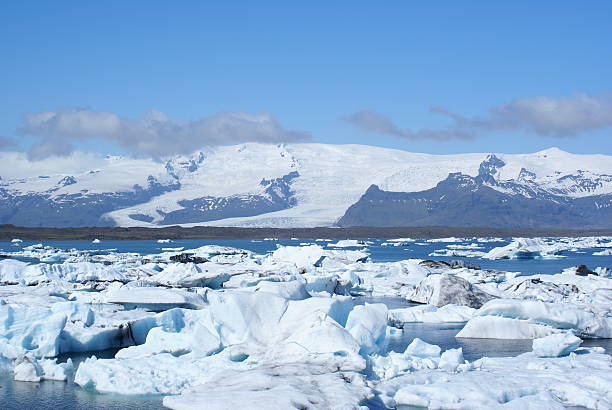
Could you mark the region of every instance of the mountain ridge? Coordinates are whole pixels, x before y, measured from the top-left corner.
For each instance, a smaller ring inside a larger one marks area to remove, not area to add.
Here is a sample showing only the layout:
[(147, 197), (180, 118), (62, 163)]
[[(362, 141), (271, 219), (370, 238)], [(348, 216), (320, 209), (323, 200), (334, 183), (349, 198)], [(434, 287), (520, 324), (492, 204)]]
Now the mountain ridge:
[[(155, 227), (178, 224), (185, 226), (199, 225), (290, 228), (297, 227), (334, 226), (373, 184), (388, 192), (418, 192), (433, 188), (453, 173), (483, 178), (482, 184), (506, 195), (546, 195), (579, 199), (612, 193), (612, 157), (598, 154), (586, 155), (572, 154), (553, 148), (530, 154), (494, 154), (494, 162), (486, 162), (490, 155), (482, 153), (447, 155), (422, 154), (371, 146), (312, 144), (246, 144), (213, 148), (170, 158), (162, 162), (111, 156), (94, 159), (80, 168), (30, 162), (14, 153), (0, 153), (0, 160), (9, 174), (0, 171), (0, 223), (35, 226), (144, 226)], [(74, 209), (84, 210), (76, 215)], [(90, 203), (90, 215), (86, 210)]]

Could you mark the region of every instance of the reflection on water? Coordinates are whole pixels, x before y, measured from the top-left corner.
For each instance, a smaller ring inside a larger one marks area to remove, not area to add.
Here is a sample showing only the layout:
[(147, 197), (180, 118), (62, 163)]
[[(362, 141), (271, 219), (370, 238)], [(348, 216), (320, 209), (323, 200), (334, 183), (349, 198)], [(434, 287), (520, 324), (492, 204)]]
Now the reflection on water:
[(162, 397), (136, 397), (107, 394), (100, 394), (82, 388), (70, 382), (45, 381), (41, 383), (14, 382), (10, 374), (1, 374), (0, 379), (0, 401), (2, 409), (10, 410), (39, 409), (90, 409), (94, 410), (119, 409), (162, 409)]
[(436, 324), (414, 323), (416, 324), (405, 324), (401, 337), (393, 339), (389, 346), (389, 351), (403, 352), (406, 348), (415, 338), (419, 338), (428, 343), (439, 345), (443, 350), (462, 347), (465, 360), (472, 361), (482, 357), (496, 357), (515, 356), (526, 352), (531, 351), (532, 340), (509, 340), (487, 339), (458, 339), (454, 336), (463, 328), (463, 324)]
[[(12, 374), (0, 374), (0, 406), (3, 410), (46, 409), (90, 409), (95, 410), (118, 409), (150, 410), (155, 409), (163, 409), (162, 402), (162, 396), (135, 397), (112, 394), (100, 394), (88, 389), (84, 389), (71, 382), (47, 381), (40, 383), (16, 382), (12, 380)], [(58, 362), (64, 362), (70, 357), (76, 366), (87, 358), (94, 355), (99, 358), (113, 358), (118, 348), (101, 351), (58, 356)]]

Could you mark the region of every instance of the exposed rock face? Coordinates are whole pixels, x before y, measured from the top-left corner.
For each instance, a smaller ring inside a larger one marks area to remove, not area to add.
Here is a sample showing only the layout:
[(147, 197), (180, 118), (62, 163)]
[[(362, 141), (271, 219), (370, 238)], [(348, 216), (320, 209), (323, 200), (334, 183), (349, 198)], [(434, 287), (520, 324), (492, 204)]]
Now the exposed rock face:
[(170, 260), (175, 262), (184, 263), (201, 263), (208, 262), (208, 259), (202, 257), (194, 256), (190, 254), (185, 253), (181, 253), (181, 254), (170, 256)]
[(72, 194), (54, 195), (58, 188), (62, 186), (74, 185), (77, 181), (71, 177), (67, 177), (61, 180), (56, 187), (46, 192), (32, 194), (32, 193), (16, 195), (0, 187), (0, 221), (22, 226), (68, 227), (77, 226), (113, 226), (112, 221), (102, 218), (105, 213), (116, 209), (133, 205), (147, 201), (154, 197), (180, 188), (180, 183), (176, 182), (168, 183), (160, 183), (154, 176), (148, 176), (146, 186), (134, 185), (131, 191), (98, 193), (81, 192)]
[(459, 173), (451, 173), (434, 188), (418, 192), (393, 192), (381, 190), (378, 185), (371, 185), (357, 202), (349, 207), (337, 224), (342, 227), (355, 226), (481, 226), (519, 228), (612, 228), (612, 194), (605, 194), (575, 197), (568, 194), (592, 192), (605, 181), (612, 179), (611, 175), (588, 175), (583, 172), (558, 178), (553, 185), (545, 185), (536, 179), (533, 173), (523, 169), (517, 179), (501, 180), (497, 178), (498, 170), (506, 164), (498, 158), (491, 154), (480, 166), (479, 174), (475, 177)]
[(474, 308), (479, 308), (485, 303), (495, 297), (479, 289), (466, 280), (456, 276), (445, 274), (434, 274), (427, 277), (421, 281), (409, 299), (413, 302), (430, 304), (439, 307), (451, 304), (467, 306)]
[(194, 199), (179, 201), (179, 205), (184, 208), (164, 214), (161, 224), (174, 224), (187, 223), (194, 220), (209, 221), (227, 218), (251, 216), (277, 211), (289, 208), (296, 204), (291, 187), (291, 181), (299, 176), (298, 172), (294, 171), (282, 177), (269, 180), (263, 179), (260, 184), (263, 189), (263, 194), (244, 194), (227, 197), (220, 197), (206, 196)]

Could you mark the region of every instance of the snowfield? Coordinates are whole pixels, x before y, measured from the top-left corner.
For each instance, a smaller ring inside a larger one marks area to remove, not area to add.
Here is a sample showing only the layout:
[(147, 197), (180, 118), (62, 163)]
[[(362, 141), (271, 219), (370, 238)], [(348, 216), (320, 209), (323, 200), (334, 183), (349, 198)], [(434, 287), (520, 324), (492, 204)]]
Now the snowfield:
[[(111, 223), (120, 226), (202, 225), (260, 227), (304, 227), (333, 226), (373, 183), (383, 190), (394, 192), (415, 192), (433, 188), (452, 173), (476, 176), (488, 153), (448, 155), (433, 155), (360, 145), (300, 144), (275, 145), (250, 143), (234, 146), (222, 146), (187, 155), (168, 158), (164, 162), (115, 156), (99, 157), (81, 153), (50, 163), (44, 161), (30, 162), (24, 154), (5, 152), (0, 154), (0, 160), (4, 165), (0, 181), (0, 188), (6, 189), (7, 198), (38, 197), (43, 203), (56, 205), (54, 212), (61, 212), (63, 203), (78, 197), (90, 205), (109, 204), (100, 215), (87, 215), (86, 221)], [(609, 156), (570, 154), (554, 147), (534, 154), (495, 154), (496, 158), (506, 164), (490, 176), (500, 181), (514, 181), (524, 185), (536, 184), (542, 192), (576, 198), (612, 193), (612, 162)], [(290, 192), (280, 189), (270, 190), (268, 182), (291, 175), (289, 182)], [(163, 221), (168, 213), (181, 212), (192, 213), (185, 219)], [(256, 207), (254, 203), (274, 201), (273, 195), (279, 194), (280, 200), (270, 207)], [(224, 205), (228, 209), (206, 218), (201, 212), (219, 209)], [(123, 194), (125, 203), (121, 206), (111, 205), (117, 194)], [(236, 212), (241, 207), (252, 210), (250, 214)], [(505, 191), (501, 185), (491, 185), (494, 189)], [(526, 188), (522, 194), (530, 196)]]
[[(22, 248), (16, 240), (4, 259), (0, 259), (0, 372), (11, 374), (15, 381), (34, 383), (60, 379), (97, 392), (127, 395), (163, 395), (163, 405), (173, 409), (210, 408), (313, 409), (394, 408), (409, 406), (426, 408), (481, 409), (501, 408), (560, 409), (573, 405), (593, 409), (612, 409), (612, 358), (601, 347), (581, 347), (583, 339), (612, 338), (612, 280), (606, 268), (588, 272), (578, 266), (553, 275), (531, 275), (483, 269), (470, 263), (409, 259), (393, 262), (371, 262), (365, 241), (347, 240), (300, 246), (281, 246), (266, 255), (224, 246), (169, 250), (154, 254), (61, 250), (41, 244)], [(514, 357), (483, 357), (469, 362), (461, 349), (444, 349), (415, 337), (402, 351), (393, 351), (388, 346), (415, 323), (461, 325), (457, 338), (533, 339), (533, 350)], [(483, 258), (556, 257), (563, 249), (610, 248), (610, 238), (542, 238), (531, 240), (519, 239), (483, 254)], [(460, 238), (436, 240), (447, 249), (472, 251), (485, 241), (473, 241), (473, 245), (458, 245)], [(92, 352), (86, 360), (75, 366), (72, 361), (58, 362), (56, 357), (74, 352)], [(400, 308), (362, 301), (366, 298), (402, 298), (406, 304)], [(97, 358), (94, 351), (117, 348), (114, 358)], [(385, 242), (413, 244), (409, 237)]]

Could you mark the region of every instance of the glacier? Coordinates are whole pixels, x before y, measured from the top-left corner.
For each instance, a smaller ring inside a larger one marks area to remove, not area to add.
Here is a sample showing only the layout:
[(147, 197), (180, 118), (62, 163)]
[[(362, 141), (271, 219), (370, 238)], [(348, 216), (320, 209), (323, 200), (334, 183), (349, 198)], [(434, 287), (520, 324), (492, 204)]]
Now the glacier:
[[(610, 208), (609, 197), (612, 192), (612, 162), (609, 156), (572, 154), (553, 148), (530, 154), (487, 154), (433, 155), (360, 145), (298, 144), (254, 144), (210, 148), (187, 155), (171, 157), (161, 162), (115, 156), (99, 157), (72, 167), (67, 159), (60, 165), (44, 169), (40, 163), (31, 163), (23, 153), (0, 152), (0, 159), (5, 165), (0, 176), (0, 222), (24, 226), (145, 226), (198, 225), (260, 227), (305, 227), (334, 226), (339, 223), (353, 224), (345, 214), (373, 185), (385, 192), (421, 195), (454, 175), (468, 192), (467, 182), (480, 176), (479, 183), (501, 200), (518, 204), (517, 200), (555, 199), (548, 206), (571, 202), (582, 211), (606, 215)], [(439, 220), (406, 220), (411, 225), (453, 225), (453, 219), (446, 216)], [(397, 213), (387, 213), (386, 220), (398, 226)], [(464, 218), (476, 208), (472, 204), (461, 210)], [(517, 217), (502, 221), (507, 227), (519, 222)], [(551, 226), (558, 226), (564, 219), (559, 219)], [(432, 200), (441, 200), (438, 191)], [(575, 218), (576, 212), (565, 215)], [(499, 214), (494, 221), (502, 222)]]

